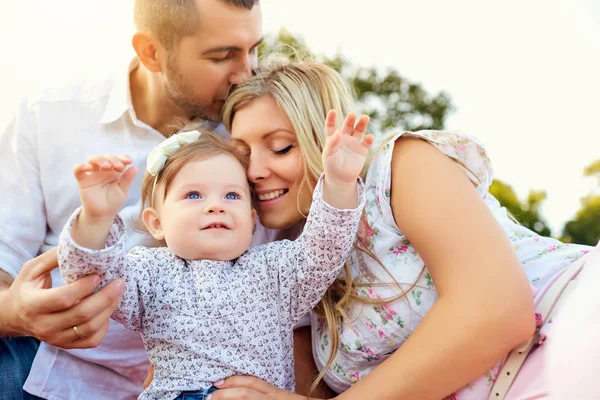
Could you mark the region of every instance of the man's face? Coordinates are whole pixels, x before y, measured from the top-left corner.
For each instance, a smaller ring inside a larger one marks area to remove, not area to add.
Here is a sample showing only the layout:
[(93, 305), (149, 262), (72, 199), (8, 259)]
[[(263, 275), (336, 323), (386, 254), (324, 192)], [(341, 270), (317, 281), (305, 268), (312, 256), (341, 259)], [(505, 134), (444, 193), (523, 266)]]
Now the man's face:
[(257, 67), (257, 49), (262, 40), (262, 16), (259, 3), (250, 10), (225, 3), (221, 0), (196, 0), (200, 18), (199, 29), (194, 35), (183, 37), (166, 61), (165, 76), (165, 88), (168, 97), (190, 117), (198, 117), (220, 122), (222, 108), (232, 85), (239, 84), (251, 75), (252, 69)]

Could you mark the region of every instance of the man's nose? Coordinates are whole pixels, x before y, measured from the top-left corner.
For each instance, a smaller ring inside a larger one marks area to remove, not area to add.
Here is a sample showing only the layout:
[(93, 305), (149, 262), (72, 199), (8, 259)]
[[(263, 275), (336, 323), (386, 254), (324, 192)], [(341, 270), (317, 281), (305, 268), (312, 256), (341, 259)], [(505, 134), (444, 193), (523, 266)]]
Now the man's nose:
[(257, 67), (257, 59), (255, 54), (249, 54), (242, 58), (240, 68), (238, 72), (233, 75), (230, 81), (231, 85), (238, 85), (242, 83), (249, 78), (253, 74), (253, 70)]

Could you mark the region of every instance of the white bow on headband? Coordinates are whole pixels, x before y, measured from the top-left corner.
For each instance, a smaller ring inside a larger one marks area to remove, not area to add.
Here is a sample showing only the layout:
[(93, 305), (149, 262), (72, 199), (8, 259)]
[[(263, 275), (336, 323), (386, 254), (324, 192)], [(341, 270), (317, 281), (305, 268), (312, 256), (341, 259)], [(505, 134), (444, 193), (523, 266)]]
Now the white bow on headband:
[(170, 137), (165, 140), (151, 151), (147, 158), (147, 172), (153, 176), (155, 176), (163, 169), (168, 157), (175, 153), (181, 147), (186, 144), (192, 143), (200, 137), (201, 132), (195, 130), (193, 131), (189, 131), (181, 132)]

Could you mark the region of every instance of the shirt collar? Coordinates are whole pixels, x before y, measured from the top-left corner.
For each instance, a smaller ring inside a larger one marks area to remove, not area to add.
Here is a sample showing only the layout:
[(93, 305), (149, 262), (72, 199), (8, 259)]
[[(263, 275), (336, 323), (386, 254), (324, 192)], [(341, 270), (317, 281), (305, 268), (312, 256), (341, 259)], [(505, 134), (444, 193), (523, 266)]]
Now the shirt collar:
[(126, 74), (120, 75), (117, 76), (114, 81), (105, 110), (99, 122), (102, 124), (108, 124), (117, 120), (123, 116), (127, 112), (129, 112), (134, 120), (137, 120), (133, 106), (130, 87), (130, 75), (132, 71), (139, 67), (139, 60), (135, 56), (130, 63)]

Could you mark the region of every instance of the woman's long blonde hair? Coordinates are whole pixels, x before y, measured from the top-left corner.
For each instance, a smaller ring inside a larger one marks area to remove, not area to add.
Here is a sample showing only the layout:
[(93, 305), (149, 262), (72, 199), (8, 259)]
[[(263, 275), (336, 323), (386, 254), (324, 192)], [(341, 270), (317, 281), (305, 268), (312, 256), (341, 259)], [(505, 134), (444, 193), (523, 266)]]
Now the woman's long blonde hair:
[[(330, 109), (336, 110), (338, 126), (349, 112), (354, 111), (354, 94), (345, 81), (334, 69), (309, 59), (305, 60), (291, 61), (283, 55), (272, 55), (263, 61), (260, 68), (254, 76), (236, 88), (228, 98), (223, 111), (223, 122), (230, 132), (235, 113), (260, 97), (270, 97), (288, 117), (295, 131), (302, 157), (303, 178), (300, 184), (300, 194), (305, 185), (313, 186), (323, 171), (321, 154), (325, 143), (324, 125), (326, 115)], [(372, 304), (384, 304), (402, 297), (407, 291), (388, 299), (370, 299), (358, 295), (358, 288), (368, 286), (359, 282), (358, 276), (353, 279), (350, 264), (346, 261), (343, 272), (340, 276), (330, 287), (314, 311), (327, 321), (332, 352), (326, 364), (315, 380), (311, 388), (312, 393), (335, 359), (339, 344), (339, 332), (337, 326), (348, 319), (346, 311), (353, 303)], [(379, 263), (384, 270), (388, 272), (391, 282), (382, 286), (399, 285), (385, 267), (370, 250), (359, 234), (355, 243), (355, 248), (367, 254)], [(368, 224), (364, 212), (360, 224)], [(369, 162), (367, 162), (361, 176), (365, 177)]]

